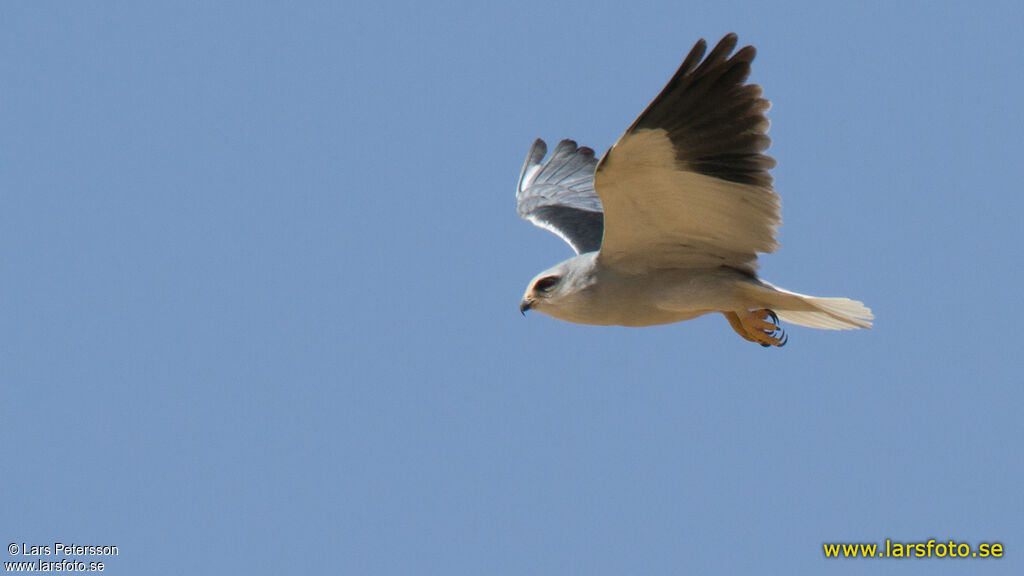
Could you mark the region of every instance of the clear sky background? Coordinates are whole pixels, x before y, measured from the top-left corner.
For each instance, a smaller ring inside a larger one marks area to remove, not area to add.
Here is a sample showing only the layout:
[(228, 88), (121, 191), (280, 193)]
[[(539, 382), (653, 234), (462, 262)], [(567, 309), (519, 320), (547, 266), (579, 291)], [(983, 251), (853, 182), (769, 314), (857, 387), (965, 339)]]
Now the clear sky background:
[[(0, 9), (0, 475), (2, 543), (118, 545), (121, 556), (105, 560), (113, 574), (1024, 574), (1024, 403), (1022, 263), (1024, 76), (1020, 55), (1024, 10), (1021, 2), (832, 2), (490, 3), (6, 2)], [(878, 316), (875, 330), (839, 333), (792, 327), (786, 349), (763, 349), (740, 339), (718, 315), (671, 326), (641, 329), (583, 327), (517, 311), (520, 296), (533, 275), (572, 254), (561, 240), (517, 218), (513, 188), (532, 139), (572, 138), (603, 152), (658, 92), (699, 37), (714, 42), (731, 30), (759, 50), (752, 78), (772, 101), (774, 176), (783, 201), (782, 251), (761, 259), (765, 279), (802, 293), (863, 299)], [(826, 560), (821, 543), (885, 541), (1003, 542), (1003, 560)]]

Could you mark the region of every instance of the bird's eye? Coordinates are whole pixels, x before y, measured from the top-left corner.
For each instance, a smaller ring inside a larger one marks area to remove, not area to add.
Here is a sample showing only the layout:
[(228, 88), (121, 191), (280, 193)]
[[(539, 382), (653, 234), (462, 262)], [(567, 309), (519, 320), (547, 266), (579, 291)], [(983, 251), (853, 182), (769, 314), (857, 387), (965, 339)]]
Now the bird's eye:
[(560, 278), (556, 276), (549, 276), (541, 279), (536, 282), (535, 286), (535, 290), (543, 292), (548, 292), (559, 282)]

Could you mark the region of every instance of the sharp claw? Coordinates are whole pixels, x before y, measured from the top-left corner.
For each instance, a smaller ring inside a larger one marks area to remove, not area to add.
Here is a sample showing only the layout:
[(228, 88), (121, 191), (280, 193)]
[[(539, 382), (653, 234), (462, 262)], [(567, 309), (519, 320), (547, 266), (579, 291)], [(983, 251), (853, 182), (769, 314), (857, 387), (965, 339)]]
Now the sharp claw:
[[(729, 320), (733, 327), (742, 336), (759, 344), (763, 347), (784, 347), (788, 341), (788, 335), (782, 327), (777, 313), (770, 309), (762, 308), (762, 309), (750, 311), (748, 316)], [(743, 334), (742, 330), (746, 330), (747, 335)], [(770, 317), (771, 322), (767, 321)]]

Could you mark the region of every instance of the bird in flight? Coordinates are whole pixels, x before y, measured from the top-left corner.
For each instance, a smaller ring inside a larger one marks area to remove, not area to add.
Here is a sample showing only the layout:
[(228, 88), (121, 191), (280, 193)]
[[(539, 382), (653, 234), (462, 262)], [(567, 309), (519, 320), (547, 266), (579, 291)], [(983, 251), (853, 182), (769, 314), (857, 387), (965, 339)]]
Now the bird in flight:
[(546, 161), (547, 144), (539, 139), (531, 146), (517, 187), (517, 209), (523, 218), (562, 237), (578, 255), (533, 277), (520, 304), (520, 311), (536, 310), (565, 321), (596, 325), (646, 326), (673, 323), (716, 312), (723, 314), (734, 331), (745, 339), (763, 346), (782, 346), (788, 341), (781, 322), (815, 328), (839, 330), (872, 327), (873, 314), (863, 303), (849, 299), (813, 297), (784, 290), (757, 278), (757, 254), (777, 250), (776, 229), (781, 224), (780, 203), (769, 171), (776, 162), (764, 153), (770, 145), (766, 112), (770, 106), (758, 85), (746, 83), (756, 51), (751, 45), (734, 52), (738, 36), (729, 33), (705, 57), (706, 41), (698, 41), (665, 87), (599, 162), (590, 148), (580, 147), (572, 140), (562, 140)]

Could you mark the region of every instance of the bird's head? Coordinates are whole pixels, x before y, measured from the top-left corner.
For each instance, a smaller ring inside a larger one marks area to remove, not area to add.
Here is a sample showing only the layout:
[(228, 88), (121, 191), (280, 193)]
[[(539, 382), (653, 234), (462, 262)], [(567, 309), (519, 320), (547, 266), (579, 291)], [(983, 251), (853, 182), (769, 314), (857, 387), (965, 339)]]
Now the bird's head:
[(525, 316), (525, 312), (535, 308), (541, 311), (552, 301), (557, 299), (559, 295), (559, 288), (562, 282), (564, 276), (552, 270), (549, 270), (535, 277), (530, 283), (520, 304), (520, 310)]
[(572, 309), (579, 304), (578, 300), (590, 282), (593, 256), (588, 254), (568, 260), (537, 275), (530, 282), (520, 304), (520, 311), (525, 315), (526, 310), (536, 310), (561, 319), (564, 312)]

